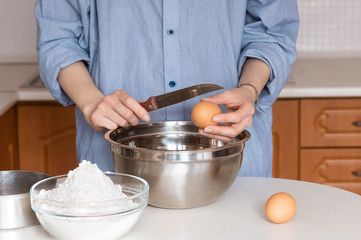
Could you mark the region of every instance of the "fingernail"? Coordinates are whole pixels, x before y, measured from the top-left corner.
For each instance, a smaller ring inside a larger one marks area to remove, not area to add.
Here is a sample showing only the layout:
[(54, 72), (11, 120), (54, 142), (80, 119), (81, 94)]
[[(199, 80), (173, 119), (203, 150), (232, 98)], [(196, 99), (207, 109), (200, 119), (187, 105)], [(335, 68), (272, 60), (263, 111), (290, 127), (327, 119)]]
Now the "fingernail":
[(215, 117), (211, 120), (215, 122), (220, 122), (220, 118), (219, 117)]
[(213, 131), (213, 129), (211, 128), (205, 128), (204, 131), (208, 133), (212, 133)]
[(143, 117), (143, 120), (148, 122), (150, 119), (149, 115), (145, 114)]
[(202, 135), (208, 135), (203, 129), (199, 129), (199, 133)]

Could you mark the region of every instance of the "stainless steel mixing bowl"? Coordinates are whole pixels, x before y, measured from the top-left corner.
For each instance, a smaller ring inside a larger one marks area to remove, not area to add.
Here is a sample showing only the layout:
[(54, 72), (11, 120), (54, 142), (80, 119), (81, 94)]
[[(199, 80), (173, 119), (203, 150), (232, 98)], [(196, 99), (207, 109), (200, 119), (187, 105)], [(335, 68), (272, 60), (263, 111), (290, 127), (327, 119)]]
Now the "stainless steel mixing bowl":
[(31, 208), (30, 203), (30, 190), (31, 186), (37, 182), (51, 176), (41, 173), (29, 171), (19, 171), (15, 170), (13, 171), (0, 171), (0, 229), (9, 229), (25, 227), (33, 225), (39, 224), (35, 214)]
[(198, 134), (198, 128), (190, 121), (166, 121), (164, 122), (153, 122), (109, 131), (105, 134), (105, 138), (110, 144), (116, 171), (120, 173), (125, 173), (138, 176), (146, 180), (150, 186), (149, 205), (165, 208), (192, 208), (208, 204), (214, 201), (224, 193), (233, 183), (239, 171), (242, 160), (242, 153), (246, 142), (250, 137), (249, 132), (244, 131), (231, 142), (226, 144), (221, 141), (208, 138)]

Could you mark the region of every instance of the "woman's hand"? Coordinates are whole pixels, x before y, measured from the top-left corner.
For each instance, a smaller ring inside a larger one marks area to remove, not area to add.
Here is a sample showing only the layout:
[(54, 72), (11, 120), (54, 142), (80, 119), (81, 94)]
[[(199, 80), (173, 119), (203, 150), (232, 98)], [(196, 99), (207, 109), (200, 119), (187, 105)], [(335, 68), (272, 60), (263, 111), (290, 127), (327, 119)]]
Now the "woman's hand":
[(139, 118), (145, 121), (149, 121), (150, 117), (148, 112), (132, 97), (125, 90), (117, 90), (106, 96), (97, 88), (83, 61), (78, 61), (64, 68), (59, 72), (58, 81), (62, 88), (82, 112), (86, 120), (92, 128), (96, 130), (115, 129), (119, 126), (124, 127), (131, 125), (135, 125), (139, 123)]
[(112, 94), (104, 96), (97, 101), (83, 108), (83, 113), (87, 121), (93, 129), (97, 130), (110, 129), (115, 129), (119, 126), (122, 127), (126, 127), (130, 125), (137, 125), (139, 122), (139, 118), (145, 121), (149, 121), (150, 119), (149, 113), (132, 97), (124, 90), (115, 90)]
[(214, 122), (223, 123), (223, 125), (217, 126), (208, 126), (203, 129), (199, 129), (199, 133), (205, 136), (227, 142), (231, 141), (235, 137), (241, 133), (244, 129), (252, 125), (253, 116), (255, 111), (254, 103), (258, 97), (250, 86), (244, 84), (244, 86), (237, 88), (230, 89), (225, 91), (220, 94), (216, 95), (206, 98), (200, 99), (203, 101), (208, 101), (213, 102), (219, 105), (224, 105), (228, 108), (226, 113), (217, 114), (213, 119)]
[(267, 64), (260, 59), (252, 58), (247, 58), (243, 66), (239, 82), (241, 85), (240, 87), (227, 90), (220, 94), (212, 96), (208, 98), (203, 98), (204, 101), (210, 101), (220, 105), (225, 105), (227, 108), (227, 113), (219, 114), (213, 117), (213, 122), (224, 123), (220, 126), (209, 126), (199, 130), (200, 134), (226, 142), (230, 141), (239, 134), (246, 128), (252, 125), (253, 117), (255, 110), (254, 102), (258, 99), (258, 95), (262, 90), (270, 77), (271, 70)]

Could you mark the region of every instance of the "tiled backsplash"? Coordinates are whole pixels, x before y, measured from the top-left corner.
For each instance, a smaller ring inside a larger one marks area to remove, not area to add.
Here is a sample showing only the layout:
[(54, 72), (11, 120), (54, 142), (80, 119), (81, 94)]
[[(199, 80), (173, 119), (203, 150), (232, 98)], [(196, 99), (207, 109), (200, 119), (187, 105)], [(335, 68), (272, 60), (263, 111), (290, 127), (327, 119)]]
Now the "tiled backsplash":
[[(361, 57), (361, 0), (298, 0), (299, 10), (301, 23), (297, 45), (299, 56), (336, 56), (343, 57), (354, 56)], [(34, 15), (34, 5), (36, 0), (0, 0), (0, 62), (32, 62), (36, 61), (36, 23)]]
[(361, 0), (298, 0), (300, 19), (300, 26), (297, 47), (299, 55), (316, 55), (356, 56), (361, 57)]

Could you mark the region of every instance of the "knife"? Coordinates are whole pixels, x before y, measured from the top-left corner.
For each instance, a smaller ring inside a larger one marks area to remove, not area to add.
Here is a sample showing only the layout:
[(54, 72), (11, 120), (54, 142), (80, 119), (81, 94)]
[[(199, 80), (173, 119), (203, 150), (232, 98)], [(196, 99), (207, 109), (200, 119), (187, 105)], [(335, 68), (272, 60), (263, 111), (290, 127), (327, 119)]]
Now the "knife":
[(214, 91), (219, 90), (224, 88), (216, 84), (207, 83), (203, 83), (203, 84), (194, 85), (189, 87), (178, 90), (160, 95), (156, 96), (152, 96), (148, 98), (145, 102), (141, 102), (140, 105), (144, 107), (148, 112), (151, 111), (169, 106), (175, 104), (179, 103), (197, 96)]

